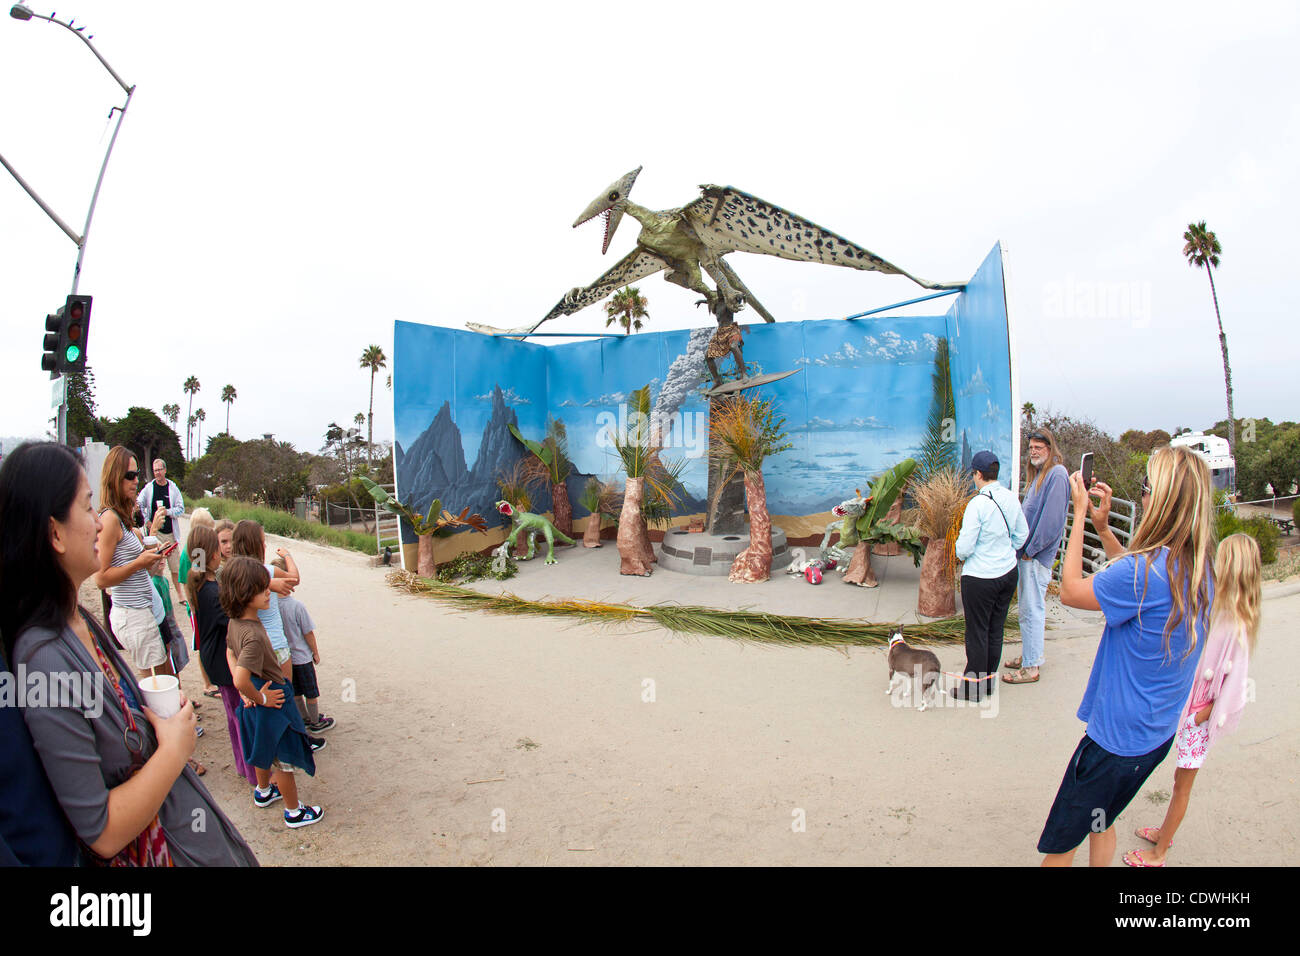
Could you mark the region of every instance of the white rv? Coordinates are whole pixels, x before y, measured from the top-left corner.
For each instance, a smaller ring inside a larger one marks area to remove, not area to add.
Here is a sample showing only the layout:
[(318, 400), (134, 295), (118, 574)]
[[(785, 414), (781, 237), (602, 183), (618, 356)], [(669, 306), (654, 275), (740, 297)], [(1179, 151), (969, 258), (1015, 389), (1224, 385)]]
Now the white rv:
[(1188, 447), (1205, 460), (1210, 469), (1214, 488), (1221, 489), (1231, 495), (1235, 489), (1235, 459), (1231, 456), (1228, 441), (1215, 435), (1189, 431), (1173, 437), (1170, 442), (1170, 447), (1183, 446)]

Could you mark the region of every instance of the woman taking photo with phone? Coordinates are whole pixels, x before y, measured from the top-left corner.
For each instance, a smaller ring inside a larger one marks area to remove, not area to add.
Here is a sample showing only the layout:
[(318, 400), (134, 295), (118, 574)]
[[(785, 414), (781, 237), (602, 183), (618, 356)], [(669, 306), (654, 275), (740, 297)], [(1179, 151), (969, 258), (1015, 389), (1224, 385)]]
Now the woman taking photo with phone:
[[(153, 609), (153, 586), (148, 570), (162, 555), (158, 548), (145, 548), (143, 538), (133, 525), (139, 476), (137, 461), (125, 447), (115, 446), (109, 451), (101, 476), (100, 498), (102, 526), (97, 543), (99, 562), (94, 581), (99, 588), (110, 591), (112, 606), (109, 621), (113, 634), (123, 646), (128, 658), (142, 676), (152, 673), (174, 674)], [(156, 525), (162, 517), (155, 517)]]
[[(1079, 845), (1088, 837), (1090, 866), (1109, 866), (1115, 851), (1115, 822), (1169, 749), (1191, 691), (1205, 637), (1213, 593), (1213, 510), (1211, 476), (1206, 462), (1189, 449), (1164, 447), (1152, 453), (1142, 494), (1143, 514), (1126, 552), (1108, 526), (1111, 490), (1103, 481), (1091, 487), (1100, 502), (1091, 506), (1090, 493), (1078, 471), (1070, 477), (1074, 515), (1062, 571), (1061, 602), (1070, 607), (1103, 611), (1106, 623), (1077, 716), (1087, 729), (1070, 760), (1037, 846), (1045, 866), (1069, 866)], [(1092, 577), (1082, 577), (1085, 508), (1089, 513), (1108, 557), (1108, 565)]]
[(6, 458), (0, 472), (0, 629), (6, 658), (13, 669), (24, 668), (29, 680), (40, 673), (49, 692), (41, 702), (27, 701), (21, 712), (48, 781), (66, 819), (94, 861), (107, 865), (257, 865), (253, 853), (186, 763), (196, 744), (194, 707), (181, 696), (179, 712), (163, 720), (147, 707), (139, 684), (103, 630), (77, 603), (78, 588), (102, 566), (96, 546), (103, 526), (92, 505), (89, 482), (74, 453), (59, 444), (25, 444)]

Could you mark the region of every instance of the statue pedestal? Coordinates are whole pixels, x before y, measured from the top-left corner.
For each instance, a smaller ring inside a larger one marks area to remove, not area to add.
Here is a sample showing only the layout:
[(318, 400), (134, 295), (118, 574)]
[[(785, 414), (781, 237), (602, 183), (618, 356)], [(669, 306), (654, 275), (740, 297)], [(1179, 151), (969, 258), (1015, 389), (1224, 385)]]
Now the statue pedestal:
[[(692, 533), (683, 528), (674, 528), (666, 532), (660, 549), (659, 568), (693, 575), (727, 577), (736, 558), (749, 544), (748, 525), (742, 525), (740, 532), (730, 534)], [(792, 560), (784, 531), (777, 527), (772, 527), (773, 556), (771, 570), (773, 576), (788, 567)]]

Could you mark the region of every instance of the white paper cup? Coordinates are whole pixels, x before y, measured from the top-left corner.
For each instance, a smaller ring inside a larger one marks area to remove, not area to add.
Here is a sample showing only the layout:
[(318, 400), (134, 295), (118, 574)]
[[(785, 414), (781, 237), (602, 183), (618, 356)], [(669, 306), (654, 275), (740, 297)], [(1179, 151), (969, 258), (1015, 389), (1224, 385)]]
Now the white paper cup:
[(161, 718), (167, 718), (179, 712), (181, 708), (179, 682), (177, 677), (170, 675), (156, 675), (140, 679), (140, 685), (145, 697), (145, 704)]

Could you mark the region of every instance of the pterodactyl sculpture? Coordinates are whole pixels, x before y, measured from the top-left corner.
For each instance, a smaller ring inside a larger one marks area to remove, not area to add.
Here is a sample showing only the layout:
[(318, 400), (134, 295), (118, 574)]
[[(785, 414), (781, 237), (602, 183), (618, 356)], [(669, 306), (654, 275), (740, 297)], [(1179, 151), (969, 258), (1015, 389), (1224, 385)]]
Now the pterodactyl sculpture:
[[(754, 296), (722, 256), (738, 251), (906, 276), (927, 289), (960, 289), (965, 283), (936, 283), (919, 279), (848, 240), (798, 215), (729, 186), (702, 185), (702, 197), (683, 207), (655, 212), (631, 202), (628, 196), (641, 167), (615, 181), (587, 207), (574, 223), (574, 228), (603, 213), (605, 225), (602, 255), (607, 251), (614, 232), (625, 212), (642, 224), (636, 248), (591, 285), (571, 289), (534, 327), (506, 332), (470, 323), (470, 329), (498, 334), (527, 335), (551, 318), (576, 312), (608, 296), (612, 291), (665, 269), (667, 280), (703, 295), (714, 316), (737, 312), (748, 304), (769, 323), (776, 320)], [(712, 277), (717, 291), (704, 284), (701, 271)]]

